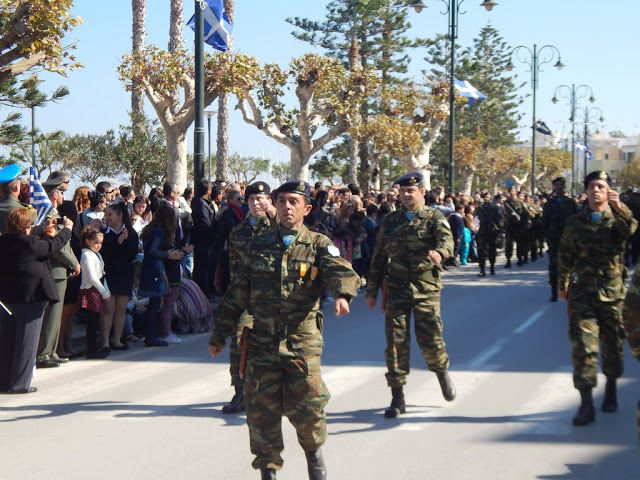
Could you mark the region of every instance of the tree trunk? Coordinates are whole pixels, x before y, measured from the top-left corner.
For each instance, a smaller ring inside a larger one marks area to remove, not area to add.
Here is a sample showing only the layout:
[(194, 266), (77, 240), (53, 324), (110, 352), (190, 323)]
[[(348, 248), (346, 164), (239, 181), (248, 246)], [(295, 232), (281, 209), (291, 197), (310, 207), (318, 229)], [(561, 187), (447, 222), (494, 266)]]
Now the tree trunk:
[[(360, 143), (357, 137), (353, 135), (350, 135), (349, 148), (349, 158), (348, 173), (347, 177), (348, 183), (358, 184), (358, 169), (359, 155)], [(357, 115), (354, 119), (354, 126), (358, 121)]]
[(183, 19), (184, 0), (170, 0), (170, 15), (169, 34), (168, 51), (173, 54), (182, 41)]
[(462, 172), (462, 192), (468, 195), (471, 195), (475, 173), (473, 171), (466, 173), (467, 172)]
[(228, 180), (229, 160), (228, 143), (229, 120), (228, 109), (230, 94), (225, 92), (220, 94), (218, 98), (218, 111), (217, 134), (216, 167), (216, 179), (226, 183)]
[(308, 164), (310, 159), (310, 155), (305, 154), (298, 149), (291, 149), (291, 175), (290, 179), (295, 180), (300, 180), (307, 181), (308, 177)]
[(175, 126), (165, 129), (166, 135), (168, 157), (167, 158), (167, 181), (175, 183), (182, 192), (187, 185), (187, 130)]
[[(132, 52), (134, 55), (143, 51), (146, 44), (146, 13), (147, 7), (146, 0), (132, 0)], [(131, 112), (135, 115), (144, 115), (144, 94), (134, 88), (131, 94)]]

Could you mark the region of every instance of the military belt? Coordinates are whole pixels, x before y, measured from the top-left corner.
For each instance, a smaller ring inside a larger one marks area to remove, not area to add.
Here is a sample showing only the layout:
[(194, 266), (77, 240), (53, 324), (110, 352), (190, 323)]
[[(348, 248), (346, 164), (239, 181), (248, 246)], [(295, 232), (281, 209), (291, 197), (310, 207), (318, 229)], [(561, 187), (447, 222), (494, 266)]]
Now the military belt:
[(254, 319), (253, 330), (257, 333), (262, 333), (276, 336), (279, 338), (286, 338), (288, 334), (301, 333), (314, 333), (318, 328), (315, 319), (309, 319), (297, 325), (297, 328), (289, 328), (290, 326), (286, 324), (281, 324), (279, 323), (275, 324), (256, 321)]
[(601, 284), (600, 283), (597, 277), (579, 277), (577, 283), (579, 285), (589, 286), (593, 286), (597, 287)]

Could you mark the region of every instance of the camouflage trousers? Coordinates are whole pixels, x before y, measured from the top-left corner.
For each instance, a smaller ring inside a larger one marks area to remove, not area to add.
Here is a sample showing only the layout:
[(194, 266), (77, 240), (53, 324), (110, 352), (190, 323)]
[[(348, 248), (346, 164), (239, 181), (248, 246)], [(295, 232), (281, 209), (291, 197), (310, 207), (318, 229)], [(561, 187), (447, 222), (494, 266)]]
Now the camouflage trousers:
[(487, 258), (492, 266), (496, 261), (497, 239), (497, 232), (492, 232), (490, 233), (478, 233), (477, 237), (478, 253), (479, 261), (480, 265), (485, 265)]
[(558, 237), (547, 237), (548, 255), (549, 262), (548, 266), (549, 276), (549, 281), (550, 285), (557, 287), (558, 279), (558, 249), (560, 238)]
[(528, 239), (527, 230), (523, 228), (517, 229), (505, 229), (506, 244), (505, 245), (505, 257), (510, 260), (513, 255), (513, 244), (516, 243), (516, 257), (519, 259), (523, 259), (527, 257), (528, 253)]
[(283, 460), (280, 454), (284, 448), (281, 425), (283, 415), (287, 417), (296, 430), (299, 444), (306, 451), (318, 449), (323, 445), (326, 439), (326, 417), (324, 409), (330, 398), (330, 394), (321, 376), (321, 356), (313, 355), (288, 357), (253, 347), (249, 352), (244, 388), (247, 423), (249, 428), (251, 453), (257, 456), (252, 463), (254, 469), (272, 468), (278, 470), (282, 468)]
[(238, 324), (238, 327), (234, 335), (231, 336), (230, 341), (230, 363), (231, 385), (235, 387), (244, 385), (244, 380), (240, 378), (239, 371), (241, 356), (241, 350), (239, 346), (240, 337), (245, 326), (252, 327), (253, 325), (253, 316), (245, 311), (242, 315)]
[(385, 327), (385, 332), (387, 347), (385, 351), (385, 359), (387, 367), (386, 379), (389, 387), (400, 387), (406, 384), (406, 378), (410, 370), (410, 317), (413, 310), (416, 339), (425, 360), (430, 371), (437, 372), (446, 370), (449, 366), (449, 358), (446, 352), (443, 337), (443, 325), (440, 313), (440, 292), (436, 292), (419, 300), (400, 295), (395, 295), (390, 291), (386, 306)]
[(571, 310), (569, 316), (569, 338), (572, 344), (573, 380), (576, 390), (585, 387), (594, 388), (597, 384), (598, 354), (600, 341), (601, 351), (602, 370), (605, 376), (617, 379), (623, 374), (624, 343), (625, 337), (621, 314), (622, 305), (623, 301), (601, 302), (593, 299), (592, 295), (573, 290), (570, 295), (571, 301)]

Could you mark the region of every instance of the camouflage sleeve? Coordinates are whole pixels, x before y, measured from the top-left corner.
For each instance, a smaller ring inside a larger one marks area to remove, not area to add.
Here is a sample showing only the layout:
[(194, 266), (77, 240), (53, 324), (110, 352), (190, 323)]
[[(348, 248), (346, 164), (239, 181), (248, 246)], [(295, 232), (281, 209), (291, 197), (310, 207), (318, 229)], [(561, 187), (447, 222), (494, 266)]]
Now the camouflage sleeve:
[(627, 339), (632, 352), (636, 359), (640, 360), (640, 267), (636, 270), (630, 286), (627, 292), (623, 307), (622, 315)]
[(326, 285), (334, 298), (343, 297), (349, 301), (357, 295), (357, 290), (360, 284), (360, 277), (353, 269), (350, 262), (340, 256), (332, 242), (325, 235), (319, 235), (318, 248), (318, 255), (319, 257), (318, 266)]
[(242, 314), (247, 309), (249, 295), (250, 283), (250, 252), (242, 258), (242, 262), (237, 268), (236, 272), (232, 277), (231, 282), (221, 301), (216, 313), (213, 323), (213, 327), (209, 341), (209, 345), (215, 346), (224, 347), (226, 338), (236, 331), (238, 322)]
[(434, 219), (435, 224), (433, 227), (437, 230), (436, 239), (436, 247), (433, 249), (438, 252), (444, 260), (453, 256), (454, 250), (454, 241), (450, 226), (442, 213), (438, 212), (437, 213)]
[(236, 267), (237, 262), (239, 262), (239, 255), (240, 257), (238, 246), (238, 233), (240, 228), (242, 228), (242, 223), (238, 223), (232, 230), (229, 235), (229, 259), (230, 271), (233, 273)]
[(378, 232), (369, 270), (367, 277), (367, 285), (366, 296), (374, 298), (377, 297), (377, 291), (381, 288), (388, 259), (385, 249), (383, 238), (384, 234), (384, 221)]
[(624, 240), (628, 239), (635, 231), (638, 223), (633, 216), (632, 212), (625, 204), (621, 204), (621, 207), (619, 211), (612, 210), (615, 220), (613, 227), (614, 231)]
[(575, 249), (573, 243), (573, 229), (571, 223), (568, 222), (564, 229), (558, 248), (558, 289), (560, 290), (567, 291), (570, 279), (574, 266), (574, 255)]

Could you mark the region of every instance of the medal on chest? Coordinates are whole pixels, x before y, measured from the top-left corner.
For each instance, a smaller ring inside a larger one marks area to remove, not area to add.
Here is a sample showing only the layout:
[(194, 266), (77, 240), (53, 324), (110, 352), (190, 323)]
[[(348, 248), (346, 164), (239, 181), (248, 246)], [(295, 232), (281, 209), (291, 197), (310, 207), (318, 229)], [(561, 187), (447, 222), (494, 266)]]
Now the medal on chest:
[(300, 264), (299, 273), (299, 278), (297, 282), (300, 285), (302, 285), (304, 281), (303, 279), (305, 276), (309, 265), (306, 263), (302, 263)]

